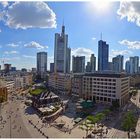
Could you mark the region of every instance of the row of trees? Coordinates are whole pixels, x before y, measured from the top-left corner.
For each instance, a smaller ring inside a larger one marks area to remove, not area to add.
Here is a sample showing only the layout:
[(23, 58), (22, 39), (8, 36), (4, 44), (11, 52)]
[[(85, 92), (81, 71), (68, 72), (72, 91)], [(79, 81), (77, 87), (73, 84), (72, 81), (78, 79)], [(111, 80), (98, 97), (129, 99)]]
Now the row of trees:
[(88, 132), (92, 130), (95, 126), (96, 124), (100, 122), (104, 119), (106, 118), (104, 117), (107, 117), (110, 113), (111, 111), (108, 109), (107, 109), (99, 113), (97, 113), (94, 117), (93, 115), (89, 115), (86, 120), (87, 121), (85, 121), (78, 127), (81, 129), (85, 131), (86, 131), (86, 138), (88, 136)]

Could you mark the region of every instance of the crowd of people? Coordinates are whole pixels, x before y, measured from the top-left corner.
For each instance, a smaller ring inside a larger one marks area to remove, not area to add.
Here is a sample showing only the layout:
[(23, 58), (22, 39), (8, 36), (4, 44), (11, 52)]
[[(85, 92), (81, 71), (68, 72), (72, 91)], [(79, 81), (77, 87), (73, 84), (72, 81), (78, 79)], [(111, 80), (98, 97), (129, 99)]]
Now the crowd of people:
[(30, 120), (28, 120), (29, 124), (31, 124), (35, 129), (36, 127), (37, 131), (41, 133), (45, 138), (50, 138), (46, 135), (45, 134), (41, 129), (46, 126), (42, 124), (41, 128), (38, 128), (37, 125), (39, 122), (39, 120), (37, 124), (35, 124)]

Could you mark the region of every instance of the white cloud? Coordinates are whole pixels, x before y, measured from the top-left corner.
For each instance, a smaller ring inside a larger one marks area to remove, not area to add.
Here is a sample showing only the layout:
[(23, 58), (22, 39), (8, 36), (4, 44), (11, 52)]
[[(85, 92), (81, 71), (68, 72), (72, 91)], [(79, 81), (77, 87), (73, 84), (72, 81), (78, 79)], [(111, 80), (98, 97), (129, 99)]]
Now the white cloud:
[(11, 62), (15, 60), (20, 60), (20, 57), (2, 57), (4, 58), (0, 58), (0, 61), (8, 62), (12, 61)]
[(1, 28), (0, 30), (0, 34), (2, 32)]
[(120, 44), (128, 47), (128, 49), (140, 49), (140, 41), (131, 41), (124, 39), (126, 40), (119, 41)]
[(8, 55), (11, 54), (16, 54), (20, 52), (17, 51), (6, 51), (3, 53)]
[(41, 45), (38, 43), (34, 41), (32, 41), (26, 44), (24, 44), (24, 47), (28, 48), (32, 48), (43, 49), (48, 48), (48, 46), (45, 46)]
[(118, 10), (117, 11), (118, 16), (119, 15), (121, 19), (126, 18), (127, 18), (127, 21), (130, 22), (136, 23), (137, 26), (140, 26), (140, 2), (136, 2), (122, 1), (121, 3), (120, 1), (120, 6)]
[(115, 55), (127, 55), (133, 53), (131, 51), (127, 50), (111, 50), (111, 54), (114, 56)]
[(19, 46), (19, 44), (12, 43), (8, 43), (10, 44), (7, 44), (7, 46), (12, 47), (14, 48)]
[(3, 7), (5, 8), (9, 5), (8, 1), (2, 1), (0, 2)]
[(96, 38), (94, 37), (92, 37), (92, 40), (96, 40)]
[(40, 2), (42, 1), (38, 2), (14, 2), (12, 5), (8, 6), (7, 10), (4, 10), (1, 15), (2, 20), (6, 23), (5, 24), (11, 28), (19, 29), (36, 28), (56, 28), (56, 16), (52, 9), (50, 9), (48, 5), (44, 2)]
[(133, 53), (131, 52), (133, 51), (127, 50), (113, 50), (113, 48), (110, 52), (109, 57), (109, 62), (112, 62), (112, 58), (117, 56), (118, 55), (128, 56)]
[(21, 55), (25, 58), (29, 58), (34, 59), (37, 57), (33, 56), (27, 55)]
[(93, 52), (91, 49), (85, 48), (76, 48), (78, 49), (73, 49), (72, 51), (72, 55), (77, 56), (85, 56), (86, 60), (86, 62), (89, 61), (90, 57)]

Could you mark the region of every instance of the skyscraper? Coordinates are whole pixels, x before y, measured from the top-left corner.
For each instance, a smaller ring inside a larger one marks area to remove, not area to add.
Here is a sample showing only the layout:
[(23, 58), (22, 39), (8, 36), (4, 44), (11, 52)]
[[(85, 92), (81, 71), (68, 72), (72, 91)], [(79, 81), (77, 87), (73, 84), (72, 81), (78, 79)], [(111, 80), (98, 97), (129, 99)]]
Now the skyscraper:
[(73, 56), (72, 61), (73, 62), (72, 65), (72, 69), (73, 73), (84, 73), (85, 71), (85, 56), (75, 56), (77, 57)]
[(138, 73), (139, 69), (139, 57), (137, 56), (133, 56), (135, 57), (130, 57), (130, 74)]
[(47, 71), (47, 52), (38, 52), (37, 55), (37, 72), (40, 74), (42, 74)]
[(9, 72), (11, 69), (11, 64), (4, 64), (4, 69), (5, 73), (9, 73)]
[(109, 49), (109, 45), (105, 43), (107, 42), (101, 40), (99, 41), (98, 42), (98, 71), (103, 71), (108, 70), (108, 59)]
[(50, 72), (54, 72), (54, 63), (50, 63)]
[(86, 72), (91, 72), (91, 63), (89, 62), (87, 62), (86, 68)]
[(91, 53), (90, 62), (87, 62), (86, 68), (86, 72), (94, 72), (96, 69), (96, 58), (93, 53), (92, 55)]
[(108, 69), (109, 71), (113, 71), (113, 62), (108, 62)]
[(123, 71), (123, 56), (121, 55), (119, 55), (117, 56), (112, 59), (113, 65), (113, 70), (114, 72), (118, 72), (119, 73)]
[(95, 58), (94, 54), (91, 54), (90, 60), (91, 66), (91, 72), (94, 72), (96, 69), (96, 56)]
[(56, 72), (69, 73), (70, 71), (70, 62), (71, 50), (72, 49), (68, 48), (68, 36), (69, 35), (65, 34), (65, 27), (63, 24), (62, 29), (62, 30), (61, 34), (57, 33), (55, 35), (55, 42), (54, 57), (54, 71)]
[(125, 65), (125, 69), (126, 73), (130, 73), (130, 61), (128, 61), (130, 60), (126, 61)]

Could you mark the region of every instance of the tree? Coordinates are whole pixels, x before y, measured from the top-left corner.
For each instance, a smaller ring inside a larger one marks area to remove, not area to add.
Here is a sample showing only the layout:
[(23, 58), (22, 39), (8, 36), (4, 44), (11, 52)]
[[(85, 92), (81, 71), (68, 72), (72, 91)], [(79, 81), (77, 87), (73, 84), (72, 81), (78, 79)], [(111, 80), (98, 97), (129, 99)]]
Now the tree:
[(95, 117), (96, 117), (97, 121), (98, 122), (105, 118), (105, 114), (103, 113), (97, 113)]
[(95, 125), (96, 122), (97, 124), (98, 119), (92, 115), (90, 115), (86, 118), (90, 121), (91, 121), (91, 123)]
[(106, 114), (104, 115), (109, 115), (110, 111), (111, 113), (110, 109), (105, 109), (102, 113)]
[(114, 100), (113, 102), (112, 100), (112, 107), (111, 105), (110, 110), (115, 111), (113, 110), (118, 110), (120, 106), (119, 103), (119, 101), (118, 100)]
[(124, 120), (122, 122), (122, 126), (123, 130), (128, 131), (128, 137), (130, 137), (129, 132), (134, 129), (135, 129), (136, 123), (137, 122), (136, 118), (132, 112), (131, 111), (127, 112), (124, 116)]
[(87, 121), (83, 122), (84, 123), (80, 125), (79, 128), (84, 131), (86, 131), (86, 138), (88, 135), (88, 133), (91, 129), (92, 131), (93, 125), (91, 124), (92, 123), (86, 120)]

